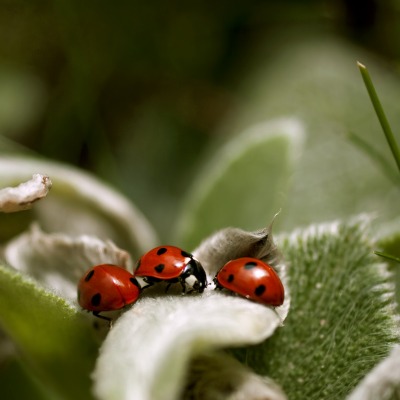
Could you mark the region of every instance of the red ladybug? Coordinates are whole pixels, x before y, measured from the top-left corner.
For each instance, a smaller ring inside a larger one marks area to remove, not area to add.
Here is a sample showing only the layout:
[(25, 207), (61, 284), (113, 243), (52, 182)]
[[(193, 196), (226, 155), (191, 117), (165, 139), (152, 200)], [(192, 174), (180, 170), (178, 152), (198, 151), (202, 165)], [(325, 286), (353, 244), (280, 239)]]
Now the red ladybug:
[(103, 264), (92, 267), (83, 275), (78, 284), (78, 302), (82, 308), (91, 311), (97, 317), (111, 321), (110, 318), (99, 315), (100, 312), (105, 311), (118, 310), (129, 304), (133, 303), (138, 299), (141, 289), (135, 277), (129, 272), (123, 268), (109, 264)]
[(171, 284), (180, 282), (184, 294), (186, 291), (186, 280), (189, 276), (193, 276), (197, 279), (193, 286), (193, 290), (202, 293), (207, 285), (207, 280), (205, 272), (200, 262), (195, 259), (193, 255), (177, 247), (171, 246), (159, 246), (151, 250), (141, 257), (138, 262), (134, 274), (139, 277), (142, 277), (147, 284), (144, 288), (151, 286), (157, 282), (164, 281), (168, 282), (167, 290)]
[(260, 303), (271, 306), (279, 306), (283, 304), (284, 298), (284, 287), (278, 275), (272, 267), (258, 259), (247, 257), (230, 261), (223, 266), (214, 278), (214, 282), (217, 289), (225, 288), (231, 291)]

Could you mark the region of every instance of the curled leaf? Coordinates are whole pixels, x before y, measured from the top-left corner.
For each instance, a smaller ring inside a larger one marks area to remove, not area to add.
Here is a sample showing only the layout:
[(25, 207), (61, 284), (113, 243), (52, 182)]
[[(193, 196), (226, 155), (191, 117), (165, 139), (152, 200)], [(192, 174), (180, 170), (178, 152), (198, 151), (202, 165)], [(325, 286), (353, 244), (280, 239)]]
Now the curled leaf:
[(276, 309), (283, 321), (288, 314), (290, 303), (290, 296), (287, 273), (287, 269), (284, 258), (273, 240), (272, 231), (274, 219), (268, 227), (252, 232), (248, 232), (238, 228), (226, 228), (219, 231), (203, 241), (198, 248), (193, 251), (194, 256), (199, 260), (208, 274), (212, 279), (220, 268), (228, 261), (242, 257), (252, 257), (260, 259), (273, 267), (277, 272), (285, 288), (285, 299), (284, 304)]
[(50, 290), (54, 290), (63, 297), (73, 301), (76, 297), (76, 284), (80, 277), (90, 266), (105, 263), (115, 264), (130, 269), (131, 261), (129, 254), (116, 246), (110, 241), (103, 241), (95, 237), (86, 235), (75, 237), (57, 233), (47, 234), (40, 230), (38, 226), (34, 225), (31, 230), (14, 239), (5, 246), (4, 257), (7, 263), (18, 270), (24, 272), (33, 277), (39, 282)]
[(26, 210), (32, 207), (33, 203), (45, 197), (51, 189), (52, 183), (48, 176), (40, 174), (34, 174), (30, 180), (20, 184), (16, 187), (8, 187), (0, 190), (0, 212), (8, 213)]
[(197, 296), (166, 296), (162, 298), (142, 298), (116, 322), (102, 345), (93, 376), (95, 395), (100, 399), (122, 398), (140, 400), (175, 400), (181, 392), (190, 358), (213, 348), (254, 344), (266, 340), (281, 324), (281, 319), (273, 309), (249, 301), (208, 290), (207, 292)]
[[(51, 176), (53, 184), (51, 196), (47, 198), (45, 204), (38, 204), (30, 215), (31, 220), (37, 220), (46, 231), (53, 232), (62, 232), (74, 235), (88, 234), (96, 236), (104, 240), (110, 239), (133, 254), (138, 255), (154, 246), (157, 241), (157, 237), (153, 229), (141, 212), (130, 203), (127, 199), (107, 185), (84, 171), (60, 163), (45, 161), (23, 157), (0, 157), (0, 185), (13, 185), (36, 171), (44, 171)], [(0, 218), (0, 223), (4, 223)]]
[(268, 227), (253, 232), (249, 232), (238, 228), (226, 228), (218, 231), (202, 242), (193, 252), (195, 256), (202, 264), (205, 269), (210, 275), (214, 275), (225, 263), (231, 260), (242, 257), (253, 257), (258, 258), (268, 263), (273, 266), (279, 266), (280, 254), (272, 238), (272, 224)]
[(280, 387), (270, 379), (266, 377), (260, 377), (244, 366), (235, 359), (223, 353), (218, 352), (214, 352), (200, 355), (192, 360), (188, 372), (188, 378), (183, 398), (194, 400), (214, 400), (218, 399), (231, 400), (286, 400), (287, 398)]

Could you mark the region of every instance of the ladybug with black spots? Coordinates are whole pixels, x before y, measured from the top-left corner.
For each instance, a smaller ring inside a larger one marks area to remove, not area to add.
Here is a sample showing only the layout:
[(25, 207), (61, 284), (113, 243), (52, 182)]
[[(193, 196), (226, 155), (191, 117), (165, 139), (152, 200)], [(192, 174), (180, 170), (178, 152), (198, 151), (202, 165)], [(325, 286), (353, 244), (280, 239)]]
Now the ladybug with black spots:
[(138, 298), (141, 292), (141, 288), (136, 279), (132, 274), (123, 268), (112, 264), (101, 264), (91, 268), (83, 275), (78, 284), (78, 302), (82, 308), (92, 312), (96, 317), (104, 319), (110, 322), (110, 318), (98, 314), (105, 311), (119, 310), (126, 306), (135, 302)]
[(244, 297), (265, 305), (277, 307), (283, 304), (284, 300), (284, 287), (279, 277), (275, 271), (271, 266), (256, 258), (245, 257), (229, 261), (223, 266), (216, 275), (213, 281), (216, 285), (216, 289), (227, 289)]
[(138, 277), (142, 277), (147, 284), (143, 289), (153, 285), (158, 282), (164, 281), (168, 283), (167, 290), (171, 284), (177, 283), (181, 284), (183, 293), (186, 293), (186, 279), (193, 276), (196, 280), (191, 289), (197, 292), (202, 293), (207, 286), (207, 279), (205, 271), (199, 261), (195, 259), (193, 255), (175, 246), (159, 246), (151, 250), (142, 256), (138, 261), (134, 275)]

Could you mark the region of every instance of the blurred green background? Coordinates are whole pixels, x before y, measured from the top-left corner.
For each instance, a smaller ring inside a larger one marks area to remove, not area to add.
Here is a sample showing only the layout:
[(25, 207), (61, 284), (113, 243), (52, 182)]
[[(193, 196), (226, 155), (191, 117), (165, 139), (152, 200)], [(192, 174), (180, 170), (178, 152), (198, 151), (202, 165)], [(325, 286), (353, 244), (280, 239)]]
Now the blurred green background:
[[(356, 59), (367, 63), (397, 137), (400, 142), (399, 62), (400, 58), (400, 0), (263, 1), (259, 0), (217, 1), (152, 1), (0, 0), (0, 154), (26, 154), (64, 162), (94, 173), (131, 199), (145, 214), (165, 242), (174, 234), (191, 185), (198, 173), (220, 146), (252, 124), (282, 116), (298, 117), (304, 122), (307, 139), (290, 182), (282, 191), (271, 195), (275, 201), (261, 217), (260, 209), (254, 209), (255, 216), (244, 229), (264, 227), (281, 203), (284, 209), (277, 221), (288, 231), (300, 225), (340, 218), (359, 213), (375, 211), (393, 223), (397, 232), (399, 224), (399, 178), (388, 179), (370, 158), (344, 136), (350, 132), (356, 133), (380, 151), (387, 160), (392, 160), (356, 66)], [(34, 215), (27, 213), (0, 216), (0, 241), (15, 235), (19, 219)], [(2, 387), (11, 394), (19, 381), (20, 365), (12, 365), (2, 372)], [(185, 240), (193, 246), (210, 232), (201, 232), (200, 217), (194, 229), (200, 231)], [(26, 397), (34, 398), (35, 380), (20, 389), (27, 391)], [(13, 352), (12, 344), (1, 338), (10, 351), (1, 350), (4, 360)], [(388, 247), (394, 255), (400, 250), (398, 237)], [(267, 189), (275, 171), (266, 171), (264, 184)], [(215, 201), (217, 213), (222, 203)], [(239, 218), (226, 223), (235, 225)], [(237, 204), (230, 209), (241, 210)]]
[[(213, 144), (225, 141), (231, 132), (221, 128), (245, 100), (241, 88), (254, 72), (274, 62), (282, 48), (290, 52), (290, 46), (324, 37), (332, 37), (361, 46), (388, 64), (393, 71), (397, 70), (400, 51), (400, 1), (265, 1), (257, 0), (235, 1), (118, 1), (36, 1), (2, 0), (0, 7), (0, 146), (3, 152), (27, 152), (79, 166), (95, 173), (132, 199), (165, 238), (188, 186)], [(363, 90), (361, 80), (355, 83)], [(276, 85), (284, 84), (285, 76)]]

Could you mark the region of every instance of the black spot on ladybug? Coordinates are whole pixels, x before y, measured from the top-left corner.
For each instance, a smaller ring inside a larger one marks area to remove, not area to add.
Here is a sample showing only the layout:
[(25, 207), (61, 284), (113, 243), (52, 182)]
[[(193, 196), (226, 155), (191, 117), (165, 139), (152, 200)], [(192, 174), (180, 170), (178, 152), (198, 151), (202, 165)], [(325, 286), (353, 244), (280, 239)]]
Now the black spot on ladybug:
[(158, 249), (156, 254), (159, 255), (161, 255), (167, 252), (167, 248), (163, 247), (162, 247)]
[(254, 292), (254, 293), (256, 296), (260, 296), (265, 292), (266, 288), (266, 286), (262, 284), (258, 285), (260, 286), (257, 286)]
[(244, 269), (248, 270), (253, 268), (257, 266), (257, 262), (253, 261), (249, 261), (251, 262), (247, 262), (244, 266)]
[(85, 282), (88, 282), (93, 276), (95, 272), (93, 268), (86, 276), (85, 278)]
[(183, 250), (181, 250), (181, 255), (186, 258), (186, 257), (193, 258), (193, 255), (192, 254), (187, 252)]
[(160, 264), (155, 267), (154, 268), (156, 272), (160, 273), (164, 270), (165, 266), (164, 264)]
[(234, 278), (234, 275), (232, 274), (230, 274), (227, 279), (227, 280), (229, 283), (233, 282)]
[(96, 293), (96, 294), (92, 296), (91, 301), (92, 306), (95, 306), (96, 307), (100, 305), (101, 301), (101, 295), (100, 293)]

